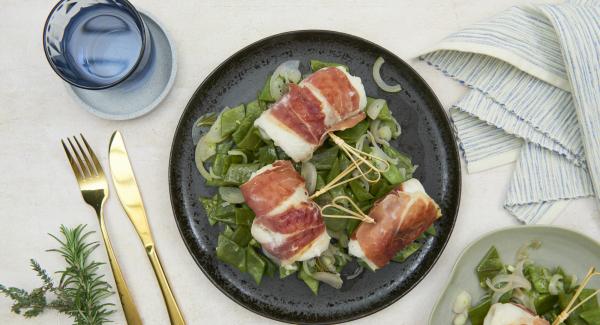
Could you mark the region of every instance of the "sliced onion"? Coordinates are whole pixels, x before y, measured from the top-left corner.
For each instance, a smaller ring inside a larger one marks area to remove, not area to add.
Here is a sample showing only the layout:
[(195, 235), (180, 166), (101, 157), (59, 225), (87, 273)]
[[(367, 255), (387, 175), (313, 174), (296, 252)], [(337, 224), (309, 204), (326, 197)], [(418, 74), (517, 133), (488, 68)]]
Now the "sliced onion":
[(525, 289), (527, 291), (531, 290), (531, 283), (527, 280), (523, 274), (523, 266), (525, 261), (523, 260), (516, 264), (515, 271), (511, 274), (502, 274), (498, 275), (492, 280), (486, 278), (486, 284), (494, 293), (492, 296), (492, 303), (496, 303), (502, 295), (511, 290), (521, 288)]
[(372, 136), (375, 141), (379, 144), (385, 145), (389, 146), (389, 142), (379, 137), (379, 129), (381, 124), (381, 120), (375, 120), (370, 123), (369, 129)]
[(468, 318), (468, 314), (465, 312), (458, 314), (454, 317), (453, 321), (453, 325), (463, 325), (467, 323)]
[(331, 272), (336, 272), (335, 262), (335, 258), (332, 256), (326, 255), (322, 255), (324, 256), (319, 257), (319, 262), (320, 264), (326, 271)]
[(523, 288), (526, 290), (531, 290), (531, 285), (529, 281), (524, 277), (520, 277), (514, 274), (502, 274), (495, 277), (492, 281), (494, 287), (503, 284), (509, 285), (513, 288)]
[(195, 155), (196, 162), (198, 165), (198, 162), (203, 162), (207, 160), (211, 157), (216, 154), (216, 143), (210, 143), (206, 141), (204, 137), (202, 137), (199, 141), (197, 145), (196, 144)]
[(470, 294), (464, 290), (463, 290), (456, 296), (453, 307), (453, 312), (457, 314), (461, 314), (466, 311), (471, 307), (471, 302), (472, 298)]
[(390, 163), (394, 164), (394, 165), (398, 164), (398, 159), (396, 158), (392, 158), (383, 151), (379, 146), (374, 137), (371, 133), (370, 131), (367, 131), (368, 136), (371, 141), (372, 146), (373, 150), (373, 155), (374, 155), (379, 158), (384, 159)]
[(243, 163), (247, 163), (248, 162), (248, 158), (246, 154), (242, 151), (238, 149), (233, 149), (235, 150), (229, 150), (228, 153), (231, 156), (241, 156), (242, 158)]
[[(493, 304), (497, 303), (502, 296), (513, 289), (514, 288), (510, 285), (506, 285), (500, 288), (496, 288), (492, 286), (495, 289), (492, 289), (494, 292), (491, 299), (492, 303)], [(486, 283), (488, 286), (492, 285), (490, 281), (489, 283), (487, 278)]]
[(311, 274), (312, 277), (317, 280), (325, 283), (336, 289), (340, 289), (341, 288), (343, 284), (343, 280), (342, 280), (340, 275), (338, 274), (331, 273), (327, 272), (315, 272)]
[(528, 259), (529, 258), (529, 254), (528, 250), (531, 249), (538, 249), (541, 245), (541, 241), (537, 240), (531, 240), (523, 245), (517, 250), (516, 257), (517, 262)]
[(514, 288), (513, 297), (511, 298), (511, 302), (515, 302), (522, 305), (526, 307), (530, 310), (535, 312), (535, 306), (530, 296), (525, 293), (519, 288), (515, 289)]
[(207, 143), (218, 143), (224, 140), (227, 137), (221, 135), (221, 120), (222, 112), (228, 110), (228, 107), (225, 107), (219, 115), (216, 120), (212, 125), (210, 129), (200, 140), (204, 139)]
[(527, 260), (521, 260), (523, 261), (519, 261), (516, 265), (513, 274), (524, 279), (526, 279), (523, 272), (524, 265), (526, 261)]
[(206, 161), (216, 153), (216, 144), (224, 140), (226, 138), (221, 135), (221, 113), (216, 119), (209, 130), (205, 135), (200, 138), (196, 146), (195, 156), (196, 160)]
[(198, 157), (196, 154), (196, 158), (195, 160), (197, 169), (198, 169), (200, 173), (203, 178), (208, 181), (212, 180), (212, 177), (209, 172), (205, 168), (202, 160), (198, 159)]
[(548, 289), (550, 294), (553, 295), (558, 295), (560, 291), (562, 291), (564, 287), (563, 282), (563, 276), (559, 274), (554, 274), (551, 278), (549, 282)]
[(202, 133), (209, 129), (215, 122), (217, 117), (217, 113), (211, 112), (203, 115), (194, 122), (192, 129), (192, 137), (194, 145), (196, 145), (200, 139)]
[(392, 136), (395, 138), (399, 136), (400, 136), (401, 132), (401, 127), (400, 125), (394, 117), (392, 117), (392, 121), (395, 125), (396, 127), (394, 132), (392, 132)]
[(386, 104), (386, 101), (383, 99), (374, 99), (366, 109), (366, 112), (367, 116), (373, 120), (377, 119), (381, 111)]
[(572, 286), (577, 283), (578, 279), (578, 277), (574, 274), (570, 276), (571, 280), (571, 282), (570, 282)]
[(219, 187), (219, 193), (221, 197), (223, 200), (232, 204), (239, 204), (245, 202), (245, 200), (240, 189), (236, 187)]
[(210, 176), (214, 179), (222, 179), (222, 177), (216, 175), (213, 170), (212, 166), (209, 167), (209, 172)]
[(363, 148), (366, 140), (367, 140), (367, 134), (364, 134), (360, 136), (356, 142), (355, 147), (358, 150), (362, 151)]
[(390, 127), (385, 125), (378, 129), (378, 132), (379, 138), (387, 142), (391, 140), (392, 136), (392, 132)]
[(316, 187), (317, 177), (317, 173), (315, 165), (309, 162), (303, 162), (301, 168), (301, 175), (305, 180), (307, 189), (309, 193), (310, 194), (311, 194), (315, 191)]
[(348, 278), (345, 279), (350, 280), (351, 280), (357, 277), (363, 273), (364, 269), (365, 268), (361, 265), (360, 265), (355, 269), (354, 273), (346, 277)]
[(374, 63), (373, 68), (373, 76), (374, 80), (378, 87), (384, 91), (392, 93), (398, 92), (402, 90), (402, 88), (399, 84), (393, 85), (389, 85), (383, 81), (383, 80), (380, 73), (381, 67), (385, 61), (382, 57), (378, 57)]
[(287, 84), (291, 82), (296, 83), (300, 81), (302, 76), (299, 70), (299, 60), (291, 60), (283, 63), (278, 66), (272, 75), (270, 79), (269, 85), (271, 96), (277, 101), (283, 94), (285, 88)]

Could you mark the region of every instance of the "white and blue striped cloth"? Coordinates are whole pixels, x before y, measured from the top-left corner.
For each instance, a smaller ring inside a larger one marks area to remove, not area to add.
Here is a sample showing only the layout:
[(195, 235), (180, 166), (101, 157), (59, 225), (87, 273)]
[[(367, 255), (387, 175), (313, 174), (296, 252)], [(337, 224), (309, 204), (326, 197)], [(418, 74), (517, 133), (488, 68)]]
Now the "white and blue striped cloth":
[(600, 0), (573, 0), (562, 4), (514, 7), (486, 22), (476, 24), (450, 36), (420, 58), (452, 78), (470, 88), (466, 96), (451, 108), (450, 112), (467, 165), (468, 172), (473, 173), (517, 161), (504, 206), (506, 210), (525, 223), (549, 223), (558, 215), (569, 200), (594, 195), (600, 200)]

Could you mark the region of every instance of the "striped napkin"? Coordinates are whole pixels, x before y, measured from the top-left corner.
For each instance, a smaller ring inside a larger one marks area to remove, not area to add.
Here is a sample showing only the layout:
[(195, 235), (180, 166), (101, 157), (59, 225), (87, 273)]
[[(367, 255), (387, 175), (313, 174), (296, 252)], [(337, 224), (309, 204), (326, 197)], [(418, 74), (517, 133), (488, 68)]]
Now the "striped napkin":
[(595, 195), (600, 199), (600, 0), (577, 0), (555, 5), (545, 5), (514, 7), (485, 22), (477, 24), (451, 35), (419, 58), (470, 89), (466, 96), (451, 108), (450, 113), (470, 174), (516, 161), (516, 166), (503, 207), (521, 221), (527, 223), (549, 223), (557, 216), (570, 200)]

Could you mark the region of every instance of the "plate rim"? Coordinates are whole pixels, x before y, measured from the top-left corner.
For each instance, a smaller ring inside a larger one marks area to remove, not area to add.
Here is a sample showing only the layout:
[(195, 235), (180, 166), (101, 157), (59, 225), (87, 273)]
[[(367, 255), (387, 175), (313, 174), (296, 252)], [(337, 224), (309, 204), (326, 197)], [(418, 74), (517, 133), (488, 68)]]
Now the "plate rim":
[(480, 242), (486, 238), (501, 232), (510, 231), (518, 229), (520, 231), (526, 229), (551, 229), (569, 233), (583, 238), (596, 244), (600, 249), (600, 241), (597, 240), (581, 232), (562, 226), (547, 224), (527, 224), (523, 225), (512, 225), (489, 231), (479, 236), (473, 240), (461, 251), (457, 257), (449, 274), (450, 275), (441, 290), (430, 312), (428, 320), (428, 324), (431, 325), (434, 315), (440, 304), (445, 293), (449, 288), (455, 275), (457, 268), (468, 251)]
[[(455, 137), (455, 132), (448, 115), (435, 92), (422, 76), (408, 63), (390, 50), (367, 39), (348, 33), (324, 29), (298, 29), (278, 33), (263, 37), (244, 46), (230, 55), (211, 70), (197, 87), (186, 104), (177, 123), (172, 140), (168, 166), (169, 170), (168, 175), (169, 197), (174, 218), (182, 240), (192, 258), (209, 281), (232, 301), (253, 313), (269, 319), (292, 324), (297, 322), (281, 318), (263, 311), (255, 310), (245, 304), (218, 284), (204, 268), (185, 239), (183, 231), (178, 221), (174, 200), (174, 194), (172, 190), (173, 173), (174, 149), (176, 145), (176, 136), (184, 121), (184, 117), (193, 100), (208, 81), (216, 75), (218, 71), (234, 58), (240, 54), (262, 43), (275, 38), (306, 33), (324, 33), (353, 39), (367, 44), (375, 48), (380, 49), (388, 56), (402, 62), (423, 85), (431, 95), (434, 102), (443, 115), (443, 119), (447, 125), (451, 134)], [(451, 142), (450, 150), (452, 158), (456, 163), (457, 182), (456, 187), (456, 209), (449, 227), (447, 240), (442, 243), (439, 253), (433, 259), (432, 264), (421, 273), (417, 280), (410, 284), (405, 291), (381, 305), (364, 312), (336, 320), (320, 321), (304, 321), (300, 323), (338, 324), (351, 321), (366, 317), (387, 308), (402, 298), (410, 292), (427, 277), (442, 255), (451, 239), (460, 209), (462, 190), (462, 169), (458, 145), (454, 137)]]

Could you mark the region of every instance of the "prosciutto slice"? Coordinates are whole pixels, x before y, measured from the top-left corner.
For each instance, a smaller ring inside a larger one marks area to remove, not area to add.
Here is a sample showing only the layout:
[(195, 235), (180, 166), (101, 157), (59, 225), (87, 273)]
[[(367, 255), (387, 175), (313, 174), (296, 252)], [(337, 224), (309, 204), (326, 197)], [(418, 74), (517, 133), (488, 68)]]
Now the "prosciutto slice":
[(289, 91), (277, 102), (267, 110), (255, 121), (255, 125), (290, 157), (295, 161), (305, 161), (311, 158), (314, 151), (323, 143), (328, 131), (342, 130), (354, 126), (365, 118), (366, 95), (360, 78), (349, 75), (343, 68), (330, 67), (321, 69), (309, 76), (298, 85), (289, 84)]
[(319, 208), (314, 202), (309, 199), (304, 180), (289, 161), (280, 160), (259, 170), (244, 184), (240, 188), (248, 206), (254, 211), (256, 215), (251, 228), (252, 235), (261, 245), (264, 251), (284, 266), (318, 256), (329, 247), (330, 238), (326, 231), (324, 221)]
[(374, 270), (384, 266), (401, 250), (416, 239), (420, 235), (440, 216), (440, 210), (437, 204), (426, 193), (421, 183), (415, 179), (411, 179), (401, 184), (387, 195), (375, 203), (368, 215), (375, 220), (374, 224), (362, 222), (350, 238), (349, 249), (350, 254), (362, 259)]

